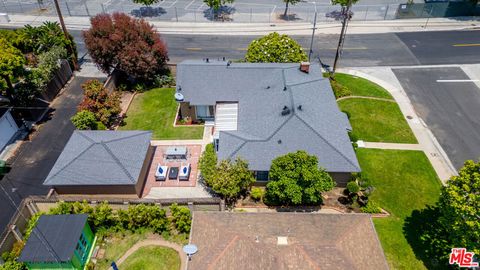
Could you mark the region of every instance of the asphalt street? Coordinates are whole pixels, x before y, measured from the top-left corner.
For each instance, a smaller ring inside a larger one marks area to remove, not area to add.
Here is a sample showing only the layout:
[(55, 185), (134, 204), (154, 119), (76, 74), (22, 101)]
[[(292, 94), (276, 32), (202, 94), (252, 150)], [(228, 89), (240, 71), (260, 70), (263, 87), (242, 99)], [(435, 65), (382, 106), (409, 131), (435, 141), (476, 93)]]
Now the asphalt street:
[(426, 123), (431, 130), (451, 160), (454, 166), (458, 169), (462, 167), (464, 161), (468, 159), (479, 160), (480, 156), (480, 106), (480, 90), (470, 79), (461, 68), (455, 67), (443, 67), (441, 68), (411, 68), (393, 69), (393, 71), (401, 83), (413, 104), (415, 109), (419, 115)]
[[(75, 113), (83, 95), (81, 84), (90, 78), (75, 77), (74, 79), (65, 91), (55, 99), (51, 106), (53, 110), (32, 140), (23, 144), (10, 172), (0, 181), (0, 185), (9, 193), (9, 197), (17, 204), (25, 197), (32, 195), (46, 195), (48, 191), (42, 184), (64, 147), (73, 132), (74, 127), (70, 120)], [(16, 210), (3, 190), (0, 189), (0, 231), (1, 233)]]
[[(404, 33), (368, 34), (357, 34), (347, 35), (340, 65), (344, 67), (432, 65), (437, 64), (457, 64), (480, 63), (480, 30), (466, 30), (460, 31), (422, 32)], [(259, 36), (230, 36), (198, 35), (183, 35), (161, 34), (167, 44), (171, 63), (177, 63), (185, 59), (220, 58), (225, 57), (229, 59), (242, 59), (250, 42)], [(317, 34), (314, 39), (313, 58), (321, 57), (322, 62), (332, 65), (338, 40), (338, 35)], [(81, 31), (70, 31), (77, 43), (80, 56), (85, 55), (86, 51)], [(293, 36), (308, 53), (311, 37), (307, 36)]]

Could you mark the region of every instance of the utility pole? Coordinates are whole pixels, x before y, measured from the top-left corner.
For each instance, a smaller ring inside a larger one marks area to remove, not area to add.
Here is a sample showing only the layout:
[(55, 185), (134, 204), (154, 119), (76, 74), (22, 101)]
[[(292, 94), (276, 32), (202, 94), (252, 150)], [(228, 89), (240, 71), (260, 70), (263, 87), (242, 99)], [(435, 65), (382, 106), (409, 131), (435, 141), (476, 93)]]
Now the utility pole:
[(314, 16), (314, 20), (312, 33), (310, 47), (308, 58), (309, 63), (310, 62), (311, 56), (313, 52), (313, 43), (315, 34), (316, 26), (317, 16), (317, 12), (315, 12)]
[(347, 6), (343, 6), (342, 9), (342, 16), (343, 16), (341, 33), (339, 38), (339, 42), (338, 44), (334, 62), (332, 73), (333, 74), (335, 73), (337, 65), (341, 52), (342, 51), (348, 25), (349, 19), (350, 21), (350, 16), (351, 0), (349, 0)]
[[(70, 39), (70, 36), (64, 22), (62, 13), (59, 5), (58, 0), (54, 0), (55, 7), (59, 18), (60, 24), (61, 26), (66, 39), (70, 41), (70, 42), (74, 42), (74, 41)], [(69, 53), (73, 58), (74, 69), (76, 70), (78, 69), (77, 62), (77, 57), (74, 52), (73, 47), (71, 43), (69, 43), (69, 49), (68, 47)]]

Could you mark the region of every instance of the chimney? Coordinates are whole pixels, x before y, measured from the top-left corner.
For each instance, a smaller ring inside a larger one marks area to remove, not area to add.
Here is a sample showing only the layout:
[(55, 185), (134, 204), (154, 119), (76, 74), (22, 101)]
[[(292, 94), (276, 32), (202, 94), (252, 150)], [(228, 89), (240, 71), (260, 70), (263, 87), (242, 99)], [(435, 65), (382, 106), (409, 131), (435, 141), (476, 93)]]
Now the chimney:
[(311, 62), (301, 62), (300, 65), (300, 71), (307, 73), (309, 73), (310, 63)]

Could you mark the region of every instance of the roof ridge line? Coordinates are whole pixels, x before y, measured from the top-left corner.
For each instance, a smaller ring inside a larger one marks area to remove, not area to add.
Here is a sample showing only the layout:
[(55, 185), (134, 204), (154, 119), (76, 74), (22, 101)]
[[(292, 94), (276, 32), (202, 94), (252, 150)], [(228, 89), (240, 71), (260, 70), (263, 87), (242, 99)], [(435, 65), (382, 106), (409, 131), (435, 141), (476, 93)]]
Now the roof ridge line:
[(295, 112), (294, 115), (308, 127), (316, 134), (328, 145), (334, 150), (338, 153), (354, 167), (358, 169), (360, 169), (358, 166), (353, 163), (352, 162), (349, 158), (344, 155), (344, 154), (331, 144), (314, 128), (298, 115)]
[(50, 177), (46, 176), (48, 177), (44, 182), (44, 183), (50, 179), (55, 177), (62, 171), (67, 167), (69, 166), (75, 161), (82, 156), (82, 155), (96, 144), (95, 142), (91, 142), (93, 143), (91, 144), (81, 152), (76, 157), (69, 161), (66, 165), (61, 168), (54, 174)]
[(138, 132), (140, 133), (130, 135), (125, 137), (113, 139), (108, 141), (102, 141), (103, 143), (107, 143), (114, 142), (122, 140), (127, 139), (141, 135), (143, 135), (147, 133), (151, 133), (151, 131), (145, 131), (141, 132)]
[(79, 134), (81, 136), (87, 140), (92, 143), (96, 143), (94, 140), (85, 134), (84, 133), (86, 132), (82, 131), (76, 131), (75, 133)]
[(318, 79), (314, 79), (307, 81), (296, 83), (288, 85), (287, 86), (291, 87), (301, 85), (315, 82), (324, 80), (326, 78), (320, 78)]
[(134, 178), (128, 171), (120, 161), (114, 154), (111, 150), (106, 144), (107, 143), (101, 142), (103, 143), (99, 143), (109, 154), (115, 161), (120, 167), (122, 170), (127, 176), (129, 178), (133, 181), (131, 181), (134, 185), (136, 182)]

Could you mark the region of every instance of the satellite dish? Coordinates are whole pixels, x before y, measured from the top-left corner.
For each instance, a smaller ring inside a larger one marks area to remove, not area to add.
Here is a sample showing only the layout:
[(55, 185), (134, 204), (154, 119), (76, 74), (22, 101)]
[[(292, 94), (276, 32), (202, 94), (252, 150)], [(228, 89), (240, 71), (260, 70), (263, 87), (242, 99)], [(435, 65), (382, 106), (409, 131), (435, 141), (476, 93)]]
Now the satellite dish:
[(184, 98), (183, 94), (177, 92), (174, 96), (175, 96), (175, 100), (178, 102), (180, 102), (184, 100)]
[(183, 246), (183, 250), (187, 255), (189, 259), (190, 261), (193, 254), (194, 255), (198, 250), (197, 246), (192, 244), (188, 244), (188, 245)]

